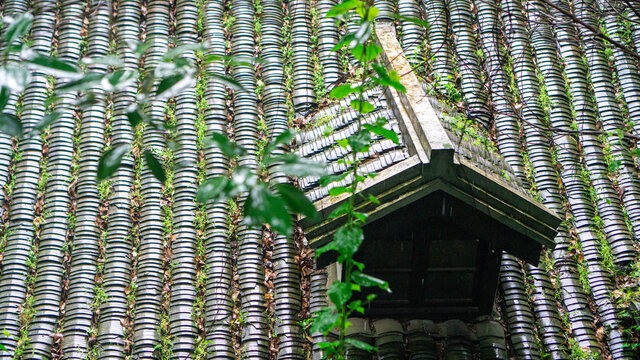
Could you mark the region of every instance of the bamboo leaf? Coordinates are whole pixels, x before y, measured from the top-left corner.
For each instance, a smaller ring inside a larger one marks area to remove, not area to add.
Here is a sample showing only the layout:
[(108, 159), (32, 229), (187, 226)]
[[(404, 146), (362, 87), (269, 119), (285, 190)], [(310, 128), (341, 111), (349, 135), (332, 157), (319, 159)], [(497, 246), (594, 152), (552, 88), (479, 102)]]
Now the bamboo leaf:
[(93, 73), (88, 73), (78, 79), (67, 82), (57, 87), (56, 90), (61, 91), (82, 91), (100, 84), (104, 76), (103, 74)]
[(209, 142), (213, 143), (228, 157), (242, 156), (245, 152), (243, 148), (237, 145), (230, 140), (226, 135), (218, 133), (213, 133), (211, 137), (209, 138)]
[(286, 175), (294, 177), (313, 176), (322, 176), (326, 175), (326, 168), (325, 164), (300, 157), (293, 154), (287, 154), (282, 156), (270, 159), (272, 163), (275, 163), (275, 171), (281, 172)]
[(25, 66), (16, 66), (10, 63), (0, 66), (0, 86), (6, 87), (15, 93), (19, 93), (23, 91), (30, 79), (30, 73)]
[(6, 106), (10, 98), (11, 93), (9, 88), (5, 86), (1, 86), (3, 87), (0, 87), (0, 111), (2, 111)]
[(60, 77), (65, 77), (76, 78), (82, 75), (80, 69), (73, 65), (69, 63), (59, 59), (59, 58), (41, 55), (37, 55), (36, 57), (30, 59), (26, 59), (25, 62), (31, 64), (36, 68), (41, 70), (53, 76)]
[(88, 65), (92, 64), (105, 65), (119, 67), (123, 65), (123, 61), (119, 56), (111, 55), (104, 55), (106, 56), (94, 57), (95, 58), (87, 57), (82, 59), (83, 63)]
[(110, 149), (103, 154), (100, 160), (98, 165), (97, 176), (98, 181), (104, 180), (112, 176), (116, 171), (119, 167), (121, 163), (124, 156), (129, 152), (130, 148), (129, 144), (119, 144)]
[(270, 157), (273, 152), (277, 148), (282, 145), (289, 145), (291, 141), (295, 136), (295, 132), (292, 130), (287, 130), (279, 135), (265, 147), (264, 153), (266, 158)]
[(33, 135), (36, 135), (41, 133), (55, 121), (60, 118), (61, 114), (57, 111), (53, 111), (43, 117), (30, 133)]
[(208, 72), (207, 75), (212, 78), (220, 81), (221, 83), (226, 85), (235, 91), (249, 92), (241, 83), (234, 79), (233, 78), (224, 76), (210, 72)]
[(31, 26), (33, 19), (33, 15), (29, 12), (22, 14), (13, 20), (13, 21), (7, 28), (4, 34), (4, 39), (7, 45), (5, 52), (9, 50), (9, 46), (16, 40), (22, 37), (27, 34)]
[(119, 70), (109, 74), (105, 77), (111, 90), (117, 90), (122, 89), (133, 84), (135, 84), (137, 76), (137, 72), (133, 71), (123, 70)]
[(145, 159), (147, 165), (154, 176), (158, 180), (163, 184), (166, 180), (166, 176), (165, 171), (161, 163), (149, 149), (144, 151), (143, 155)]
[(226, 178), (221, 176), (207, 179), (204, 183), (200, 185), (197, 191), (196, 196), (197, 201), (204, 203), (212, 199), (218, 199), (225, 196), (225, 192), (224, 191), (230, 181)]
[(19, 119), (14, 115), (9, 114), (5, 113), (0, 113), (0, 132), (12, 137), (14, 136), (18, 136), (22, 134), (22, 125)]
[(298, 214), (302, 214), (312, 219), (318, 218), (318, 214), (313, 204), (305, 195), (301, 190), (290, 184), (284, 183), (274, 185), (280, 196), (284, 201), (288, 209), (292, 212)]
[(139, 124), (142, 122), (146, 122), (147, 118), (147, 117), (143, 110), (135, 106), (132, 108), (130, 108), (126, 115), (132, 127), (134, 128)]
[(178, 74), (171, 75), (162, 79), (156, 90), (156, 97), (163, 99), (169, 98), (175, 95), (184, 89), (192, 85), (194, 80), (192, 76), (188, 74), (180, 73)]
[(260, 183), (250, 189), (250, 194), (245, 203), (245, 221), (250, 226), (259, 226), (265, 223), (269, 224), (274, 230), (282, 234), (289, 234), (292, 227), (292, 218), (287, 210), (283, 200), (273, 195), (265, 183)]

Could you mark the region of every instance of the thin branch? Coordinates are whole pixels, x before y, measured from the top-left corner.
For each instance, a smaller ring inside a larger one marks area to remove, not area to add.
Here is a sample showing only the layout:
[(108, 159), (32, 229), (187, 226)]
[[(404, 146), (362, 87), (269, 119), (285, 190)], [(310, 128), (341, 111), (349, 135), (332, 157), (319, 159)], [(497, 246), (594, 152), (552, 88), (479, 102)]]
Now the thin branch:
[(591, 25), (586, 23), (570, 12), (559, 6), (547, 0), (539, 0), (542, 2), (554, 8), (560, 12), (574, 22), (579, 24), (588, 30), (596, 36), (607, 41), (624, 52), (633, 57), (638, 61), (640, 61), (640, 55), (623, 44), (616, 40), (608, 36), (603, 33), (597, 28)]

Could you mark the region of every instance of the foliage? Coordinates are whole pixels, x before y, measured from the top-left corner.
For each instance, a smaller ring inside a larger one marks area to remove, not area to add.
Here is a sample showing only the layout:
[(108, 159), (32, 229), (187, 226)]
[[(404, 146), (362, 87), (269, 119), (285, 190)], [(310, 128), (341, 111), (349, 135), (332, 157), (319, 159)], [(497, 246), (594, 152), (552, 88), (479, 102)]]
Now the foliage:
[[(127, 117), (133, 129), (142, 123), (155, 129), (162, 127), (168, 130), (170, 126), (164, 122), (160, 124), (152, 121), (144, 110), (152, 99), (166, 99), (174, 96), (184, 89), (195, 86), (195, 65), (183, 55), (188, 52), (204, 51), (206, 45), (202, 43), (177, 46), (168, 50), (157, 66), (141, 71), (124, 69), (123, 63), (119, 57), (110, 55), (102, 57), (82, 59), (79, 64), (72, 64), (64, 61), (57, 57), (38, 53), (22, 40), (31, 28), (33, 17), (29, 12), (14, 18), (4, 17), (2, 22), (7, 24), (0, 38), (0, 84), (0, 131), (11, 136), (32, 136), (42, 131), (56, 121), (60, 115), (54, 111), (48, 115), (33, 129), (26, 133), (19, 118), (5, 109), (9, 103), (12, 95), (17, 96), (24, 90), (34, 74), (43, 74), (53, 76), (59, 79), (53, 95), (54, 100), (62, 93), (75, 92), (85, 93), (76, 104), (81, 107), (91, 105), (96, 99), (91, 89), (98, 87), (110, 92), (116, 92), (139, 82), (139, 90), (136, 103), (127, 108)], [(119, 144), (103, 154), (99, 164), (98, 181), (106, 179), (113, 175), (130, 149), (129, 144)], [(143, 149), (144, 159), (155, 177), (163, 183), (166, 178), (166, 174), (155, 154), (149, 149)], [(204, 62), (223, 62), (229, 64), (240, 64), (253, 63), (255, 59), (210, 55), (205, 58)], [(235, 90), (244, 91), (243, 87), (234, 79), (214, 74), (207, 74)], [(151, 44), (135, 42), (128, 45), (140, 60)], [(109, 65), (110, 71), (106, 73), (82, 71), (92, 64)]]
[(401, 92), (407, 91), (400, 82), (398, 74), (388, 70), (375, 59), (384, 51), (375, 43), (372, 37), (373, 22), (379, 10), (372, 5), (372, 1), (347, 0), (335, 6), (328, 12), (326, 16), (341, 18), (354, 11), (360, 18), (359, 26), (355, 31), (347, 34), (341, 39), (333, 50), (337, 51), (346, 48), (356, 60), (361, 74), (358, 84), (344, 84), (336, 87), (329, 93), (333, 99), (342, 99), (354, 93), (356, 98), (349, 104), (358, 114), (357, 119), (358, 131), (346, 139), (339, 141), (338, 145), (349, 151), (349, 156), (341, 161), (347, 165), (349, 170), (346, 174), (321, 178), (320, 183), (325, 186), (351, 176), (351, 185), (334, 187), (330, 191), (331, 196), (349, 195), (348, 199), (330, 214), (329, 218), (344, 216), (347, 220), (335, 233), (332, 241), (317, 250), (317, 257), (329, 251), (336, 253), (337, 259), (344, 270), (342, 280), (335, 281), (329, 286), (328, 294), (331, 304), (317, 313), (311, 326), (311, 332), (321, 332), (326, 335), (331, 331), (338, 332), (337, 340), (318, 344), (324, 351), (325, 358), (334, 359), (345, 359), (348, 346), (371, 352), (376, 350), (372, 345), (345, 337), (349, 325), (348, 318), (354, 313), (364, 313), (364, 306), (375, 298), (375, 294), (369, 294), (362, 300), (355, 296), (365, 288), (372, 287), (391, 292), (387, 282), (364, 273), (364, 264), (353, 259), (364, 239), (363, 228), (368, 214), (356, 211), (355, 202), (359, 196), (365, 201), (380, 203), (373, 195), (367, 197), (358, 191), (359, 187), (366, 179), (374, 177), (375, 173), (362, 173), (359, 153), (368, 152), (372, 134), (379, 135), (398, 144), (398, 137), (394, 132), (383, 128), (388, 119), (380, 118), (373, 124), (362, 124), (363, 115), (373, 111), (373, 105), (364, 99), (364, 92), (375, 86), (390, 86)]
[[(239, 196), (247, 196), (243, 212), (245, 224), (249, 226), (260, 226), (267, 223), (275, 230), (284, 234), (290, 233), (292, 228), (292, 219), (290, 213), (302, 214), (309, 217), (316, 217), (316, 211), (314, 206), (306, 197), (302, 191), (290, 184), (282, 183), (271, 186), (268, 181), (260, 177), (255, 170), (247, 166), (239, 165), (234, 170), (230, 177), (218, 176), (207, 179), (198, 189), (197, 198), (199, 202), (218, 201), (223, 201)], [(266, 145), (261, 163), (266, 166), (273, 166), (275, 171), (290, 176), (299, 177), (313, 175), (318, 176), (325, 175), (324, 165), (299, 158), (293, 154), (275, 155), (274, 149), (289, 143), (296, 133), (288, 130)], [(232, 158), (246, 155), (245, 149), (229, 140), (225, 135), (216, 133), (209, 140), (217, 146), (227, 157)]]
[[(378, 11), (370, 1), (347, 0), (334, 7), (326, 16), (341, 18), (352, 13), (360, 18), (359, 26), (352, 32), (345, 35), (335, 47), (334, 51), (348, 50), (358, 62), (361, 70), (359, 84), (344, 84), (334, 88), (329, 95), (338, 100), (352, 95), (351, 107), (357, 111), (358, 132), (338, 143), (350, 153), (343, 161), (350, 170), (341, 176), (323, 176), (320, 181), (325, 186), (350, 176), (351, 185), (331, 188), (331, 196), (349, 195), (347, 199), (330, 217), (344, 216), (347, 222), (336, 231), (332, 242), (317, 250), (317, 255), (334, 251), (344, 270), (344, 280), (334, 282), (327, 291), (332, 304), (318, 313), (311, 324), (312, 331), (327, 333), (335, 329), (339, 335), (338, 340), (320, 344), (327, 358), (344, 360), (348, 346), (370, 351), (376, 350), (371, 345), (346, 337), (349, 316), (355, 312), (363, 313), (365, 305), (376, 296), (368, 295), (365, 300), (354, 299), (357, 293), (370, 286), (390, 292), (387, 282), (364, 273), (364, 265), (353, 259), (364, 239), (363, 228), (367, 215), (355, 210), (356, 196), (362, 196), (363, 200), (378, 203), (374, 196), (366, 197), (358, 193), (359, 185), (376, 174), (362, 172), (358, 153), (367, 152), (373, 134), (398, 142), (398, 135), (384, 127), (388, 121), (380, 117), (374, 124), (363, 124), (362, 117), (375, 109), (365, 98), (364, 93), (373, 86), (390, 86), (400, 91), (405, 91), (396, 72), (389, 71), (376, 60), (382, 51), (372, 38), (373, 23)], [(154, 122), (145, 112), (152, 99), (170, 99), (186, 88), (195, 86), (195, 65), (183, 54), (192, 52), (206, 53), (203, 43), (172, 47), (155, 66), (141, 71), (126, 69), (120, 58), (115, 56), (82, 59), (78, 64), (68, 63), (57, 57), (36, 53), (24, 40), (31, 27), (33, 16), (27, 13), (15, 18), (4, 18), (5, 28), (0, 38), (0, 132), (16, 137), (35, 136), (55, 122), (60, 115), (54, 111), (32, 129), (25, 129), (18, 116), (4, 108), (25, 89), (34, 75), (48, 75), (58, 79), (52, 98), (56, 99), (63, 93), (83, 93), (77, 104), (81, 108), (96, 101), (91, 89), (99, 88), (111, 93), (132, 86), (138, 86), (137, 101), (127, 109), (126, 116), (136, 133), (144, 126), (171, 131), (171, 124)], [(302, 191), (287, 183), (274, 184), (253, 168), (238, 164), (229, 175), (210, 178), (202, 182), (197, 193), (197, 200), (203, 203), (246, 197), (243, 208), (245, 223), (249, 226), (268, 224), (277, 232), (289, 234), (293, 226), (292, 213), (313, 217), (318, 216), (315, 208)], [(323, 165), (305, 160), (294, 154), (275, 151), (286, 147), (295, 134), (289, 130), (267, 143), (258, 161), (264, 166), (291, 177), (322, 176), (326, 173)], [(131, 144), (116, 144), (102, 155), (98, 169), (98, 181), (107, 179), (115, 173), (131, 150)], [(217, 133), (203, 140), (206, 145), (214, 145), (229, 158), (247, 157), (247, 151), (233, 142), (224, 134)], [(165, 168), (154, 151), (142, 147), (141, 155), (153, 175), (163, 183), (167, 180)], [(251, 64), (255, 61), (232, 57), (206, 56), (202, 65), (214, 61), (230, 64)], [(214, 78), (237, 91), (246, 91), (237, 81), (209, 72), (208, 77)], [(150, 44), (132, 43), (129, 45), (138, 59), (142, 59)], [(105, 73), (91, 72), (91, 64), (107, 65), (109, 70)]]

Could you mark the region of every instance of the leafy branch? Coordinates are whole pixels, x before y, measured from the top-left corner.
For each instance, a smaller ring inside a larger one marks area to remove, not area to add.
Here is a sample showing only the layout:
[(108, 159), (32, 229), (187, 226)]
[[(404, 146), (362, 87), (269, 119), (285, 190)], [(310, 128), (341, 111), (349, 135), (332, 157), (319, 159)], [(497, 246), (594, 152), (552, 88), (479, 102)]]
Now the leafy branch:
[(322, 187), (350, 177), (351, 185), (334, 187), (330, 191), (331, 196), (349, 195), (347, 199), (329, 215), (329, 219), (344, 216), (346, 221), (335, 233), (332, 241), (317, 250), (316, 257), (328, 252), (335, 252), (343, 270), (342, 280), (333, 281), (328, 290), (328, 294), (331, 304), (315, 314), (310, 332), (321, 332), (326, 335), (332, 331), (338, 332), (337, 341), (319, 343), (326, 359), (345, 359), (348, 346), (371, 352), (376, 348), (364, 342), (346, 337), (346, 332), (350, 325), (348, 318), (355, 313), (364, 314), (365, 306), (375, 298), (375, 294), (368, 294), (363, 301), (355, 295), (369, 286), (391, 292), (387, 282), (364, 273), (364, 264), (355, 260), (354, 256), (364, 241), (363, 227), (368, 215), (355, 210), (356, 197), (378, 204), (379, 200), (373, 195), (367, 197), (358, 191), (360, 185), (376, 174), (361, 172), (362, 158), (359, 154), (368, 152), (373, 134), (398, 143), (397, 133), (384, 127), (388, 121), (384, 118), (378, 118), (374, 124), (363, 124), (363, 116), (375, 110), (374, 106), (365, 99), (365, 92), (376, 86), (390, 86), (402, 92), (406, 91), (395, 71), (389, 71), (376, 60), (383, 50), (372, 38), (374, 22), (379, 10), (372, 5), (372, 1), (347, 0), (335, 6), (328, 12), (326, 16), (341, 18), (354, 12), (361, 18), (356, 31), (346, 34), (332, 50), (338, 51), (346, 47), (356, 60), (361, 71), (361, 76), (357, 84), (345, 84), (338, 86), (331, 91), (330, 96), (335, 99), (343, 99), (350, 95), (354, 97), (349, 106), (356, 111), (357, 132), (345, 139), (338, 141), (338, 145), (348, 151), (350, 155), (339, 161), (349, 169), (345, 174), (324, 177), (319, 180)]

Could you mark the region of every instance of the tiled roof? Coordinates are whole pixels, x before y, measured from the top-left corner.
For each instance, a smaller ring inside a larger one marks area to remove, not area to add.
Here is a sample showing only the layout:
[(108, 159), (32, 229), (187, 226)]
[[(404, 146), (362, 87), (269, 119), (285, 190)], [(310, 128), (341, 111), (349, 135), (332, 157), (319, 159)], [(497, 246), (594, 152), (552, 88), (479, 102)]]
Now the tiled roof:
[[(197, 184), (206, 175), (226, 174), (232, 164), (201, 137), (214, 131), (227, 131), (257, 154), (257, 142), (264, 132), (277, 132), (288, 127), (287, 112), (302, 117), (317, 103), (315, 90), (349, 80), (343, 65), (350, 63), (331, 51), (344, 28), (322, 17), (337, 0), (226, 0), (222, 1), (162, 0), (3, 0), (0, 4), (3, 15), (13, 17), (31, 10), (35, 19), (27, 41), (38, 54), (55, 54), (72, 63), (85, 56), (122, 55), (125, 70), (152, 66), (172, 44), (188, 44), (202, 38), (214, 58), (228, 54), (268, 58), (257, 66), (211, 64), (197, 71), (198, 85), (167, 101), (153, 101), (148, 110), (153, 120), (173, 122), (176, 132), (154, 131), (132, 132), (125, 111), (137, 99), (137, 83), (113, 93), (97, 88), (97, 102), (86, 109), (76, 108), (76, 93), (50, 98), (50, 89), (62, 83), (36, 72), (22, 94), (14, 94), (2, 112), (16, 114), (27, 132), (37, 126), (53, 105), (63, 115), (41, 136), (14, 140), (0, 133), (0, 181), (3, 212), (0, 219), (0, 345), (0, 357), (71, 359), (177, 358), (212, 359), (319, 359), (318, 334), (305, 334), (302, 323), (326, 301), (321, 271), (313, 271), (313, 256), (303, 233), (291, 238), (243, 226), (235, 204), (218, 203), (200, 207), (194, 201)], [(519, 190), (529, 189), (562, 219), (554, 250), (545, 252), (537, 268), (505, 254), (502, 264), (496, 319), (507, 329), (504, 339), (496, 323), (431, 323), (420, 320), (382, 326), (378, 319), (368, 319), (373, 343), (379, 340), (382, 353), (411, 353), (412, 359), (432, 359), (434, 345), (440, 358), (468, 358), (470, 352), (481, 358), (637, 359), (639, 292), (640, 185), (635, 139), (640, 133), (640, 76), (636, 59), (587, 30), (606, 27), (607, 34), (628, 47), (639, 49), (640, 30), (634, 10), (609, 8), (626, 2), (583, 0), (422, 0), (374, 1), (405, 16), (424, 16), (430, 28), (401, 17), (393, 24), (417, 75), (437, 90), (456, 89), (461, 94), (455, 110), (489, 131), (509, 170), (495, 153), (455, 135), (459, 125), (443, 122), (462, 160)], [(345, 170), (335, 161), (344, 155), (334, 141), (352, 132), (354, 115), (344, 103), (318, 109), (314, 121), (319, 125), (296, 138), (299, 153), (328, 162), (333, 173)], [(376, 138), (365, 163), (372, 170), (387, 170), (407, 159), (412, 139), (402, 136), (400, 146)], [(96, 184), (98, 159), (108, 146), (132, 143), (133, 149), (107, 187)], [(143, 145), (184, 166), (171, 168), (170, 183), (159, 184), (142, 162)], [(376, 88), (369, 95), (396, 133), (403, 134), (386, 93)], [(231, 92), (207, 73), (234, 75), (250, 92)], [(300, 184), (316, 202), (326, 200), (326, 190), (317, 186), (316, 179), (301, 179)], [(144, 38), (151, 44), (141, 62), (129, 45)], [(109, 65), (89, 64), (90, 71), (111, 72)], [(441, 102), (431, 101), (436, 112), (453, 113)], [(572, 13), (583, 22), (579, 27), (563, 17)], [(334, 128), (332, 136), (324, 138), (326, 124)], [(634, 137), (620, 140), (619, 131), (630, 132)], [(179, 152), (168, 141), (182, 144)]]

